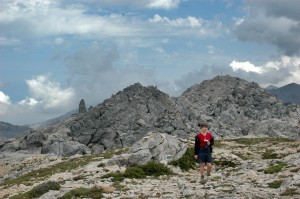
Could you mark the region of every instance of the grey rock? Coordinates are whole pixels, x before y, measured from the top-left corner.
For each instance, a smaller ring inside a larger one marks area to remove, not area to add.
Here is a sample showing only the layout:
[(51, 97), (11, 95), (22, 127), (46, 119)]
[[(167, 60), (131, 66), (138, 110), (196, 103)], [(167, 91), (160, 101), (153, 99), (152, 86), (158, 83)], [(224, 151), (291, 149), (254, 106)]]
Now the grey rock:
[(128, 154), (124, 154), (113, 158), (108, 164), (118, 164), (119, 166), (124, 165), (129, 165), (144, 164), (151, 160), (153, 160), (166, 163), (172, 160), (176, 160), (183, 156), (187, 149), (187, 145), (181, 141), (177, 138), (163, 133), (154, 132), (150, 132), (144, 137), (140, 140), (134, 144), (132, 146), (128, 152)]
[(92, 145), (90, 146), (92, 154), (93, 153), (99, 153), (104, 151), (105, 150), (103, 145), (97, 144)]
[(82, 154), (82, 155), (91, 153), (91, 150), (85, 145), (81, 144), (77, 142), (71, 141), (65, 141), (61, 142), (56, 142), (50, 145), (46, 148), (44, 148), (42, 152), (45, 153), (49, 153), (57, 155), (66, 156), (71, 156), (77, 154)]
[(88, 112), (87, 111), (84, 99), (81, 99), (80, 103), (79, 104), (79, 114), (84, 113)]
[(178, 103), (181, 105), (184, 115), (188, 117), (194, 127), (199, 119), (210, 123), (211, 131), (214, 132), (216, 137), (220, 134), (223, 134), (227, 137), (251, 135), (259, 136), (280, 137), (290, 137), (296, 139), (300, 139), (300, 107), (296, 105), (284, 105), (273, 95), (267, 91), (261, 88), (256, 83), (250, 83), (241, 79), (228, 76), (218, 76), (214, 78), (195, 85), (186, 90), (178, 99)]

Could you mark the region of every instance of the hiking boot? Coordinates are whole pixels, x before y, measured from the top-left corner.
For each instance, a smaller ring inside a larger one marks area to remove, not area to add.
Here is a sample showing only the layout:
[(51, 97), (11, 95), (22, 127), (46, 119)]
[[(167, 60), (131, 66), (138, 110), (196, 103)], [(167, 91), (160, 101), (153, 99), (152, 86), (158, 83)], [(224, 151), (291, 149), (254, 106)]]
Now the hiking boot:
[(201, 177), (200, 183), (203, 184), (205, 183), (205, 178), (206, 177), (202, 176)]

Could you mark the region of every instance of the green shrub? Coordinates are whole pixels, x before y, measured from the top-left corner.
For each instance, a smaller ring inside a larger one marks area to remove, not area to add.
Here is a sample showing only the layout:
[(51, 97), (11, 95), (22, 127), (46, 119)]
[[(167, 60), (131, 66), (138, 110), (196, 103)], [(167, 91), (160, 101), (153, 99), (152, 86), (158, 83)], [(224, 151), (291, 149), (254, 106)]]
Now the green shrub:
[(169, 175), (173, 174), (171, 170), (166, 165), (153, 161), (149, 161), (147, 164), (136, 166), (142, 169), (145, 173), (146, 176), (154, 176)]
[(212, 163), (215, 165), (221, 167), (236, 167), (237, 165), (237, 164), (231, 161), (222, 160), (218, 161), (217, 160)]
[(149, 161), (147, 164), (134, 166), (130, 167), (127, 168), (124, 173), (109, 173), (102, 176), (101, 178), (108, 178), (112, 177), (113, 178), (112, 180), (113, 182), (122, 181), (126, 178), (134, 179), (133, 178), (139, 179), (144, 178), (147, 176), (152, 176), (169, 175), (173, 174), (171, 170), (165, 165), (154, 161)]
[(100, 167), (105, 167), (105, 163), (101, 163), (97, 166)]
[(265, 172), (263, 173), (270, 174), (277, 173), (281, 171), (282, 169), (283, 168), (287, 166), (287, 164), (285, 163), (279, 162), (281, 163), (279, 163), (276, 165), (269, 167), (263, 171)]
[(276, 189), (280, 187), (283, 181), (284, 180), (276, 180), (270, 183), (268, 183), (268, 185), (271, 189), (272, 188)]
[(74, 189), (65, 194), (61, 197), (58, 198), (60, 199), (70, 199), (79, 197), (80, 198), (102, 198), (102, 189), (101, 189), (97, 187), (94, 187), (90, 188), (80, 188)]
[(136, 179), (145, 178), (146, 176), (146, 175), (143, 169), (138, 167), (128, 167), (123, 175), (124, 175), (125, 178), (129, 178), (131, 179), (135, 178)]
[(27, 192), (10, 197), (10, 199), (23, 199), (36, 198), (41, 196), (46, 193), (50, 190), (59, 190), (61, 187), (59, 183), (58, 182), (48, 181), (50, 182), (43, 183), (35, 187), (31, 190)]
[(180, 159), (171, 161), (170, 160), (169, 164), (175, 166), (179, 166), (182, 171), (188, 171), (190, 169), (195, 169), (196, 165), (196, 162), (194, 158), (194, 147), (190, 147), (192, 148), (188, 148), (186, 152)]
[(76, 181), (85, 179), (86, 177), (82, 175), (77, 176), (73, 177), (73, 180)]
[(262, 155), (262, 159), (274, 159), (278, 158), (278, 154), (272, 152), (274, 152), (274, 149), (266, 149), (264, 153)]

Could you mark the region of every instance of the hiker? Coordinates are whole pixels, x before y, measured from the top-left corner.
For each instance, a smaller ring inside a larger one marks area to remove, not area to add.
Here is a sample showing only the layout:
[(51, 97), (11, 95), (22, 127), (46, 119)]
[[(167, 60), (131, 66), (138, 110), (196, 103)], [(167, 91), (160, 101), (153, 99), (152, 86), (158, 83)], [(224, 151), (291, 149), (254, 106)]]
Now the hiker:
[(207, 176), (211, 176), (210, 175), (212, 168), (212, 146), (214, 143), (214, 139), (212, 135), (208, 130), (208, 124), (206, 123), (199, 123), (198, 126), (200, 127), (201, 131), (195, 137), (195, 150), (194, 157), (200, 165), (200, 169), (201, 179), (204, 180), (204, 167), (206, 164), (207, 168)]

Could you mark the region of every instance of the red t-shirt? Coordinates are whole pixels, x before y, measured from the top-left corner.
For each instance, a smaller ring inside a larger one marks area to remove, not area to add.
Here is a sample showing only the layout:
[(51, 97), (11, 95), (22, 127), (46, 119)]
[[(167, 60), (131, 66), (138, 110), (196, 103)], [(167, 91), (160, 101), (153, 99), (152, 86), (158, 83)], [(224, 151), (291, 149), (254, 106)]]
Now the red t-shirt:
[(206, 133), (205, 137), (202, 133), (198, 133), (198, 136), (197, 134), (199, 141), (199, 146), (202, 147), (207, 146), (207, 142), (204, 142), (204, 141), (206, 138), (209, 142), (211, 140), (212, 136), (210, 132), (206, 132)]

